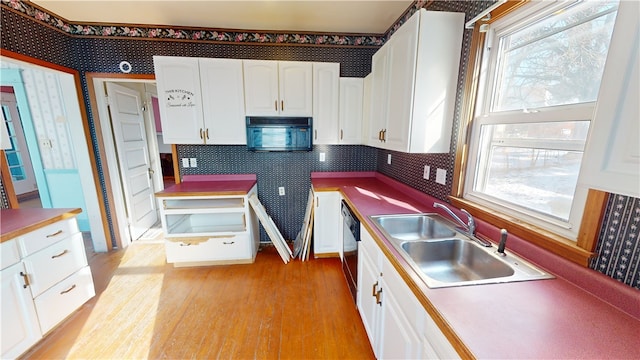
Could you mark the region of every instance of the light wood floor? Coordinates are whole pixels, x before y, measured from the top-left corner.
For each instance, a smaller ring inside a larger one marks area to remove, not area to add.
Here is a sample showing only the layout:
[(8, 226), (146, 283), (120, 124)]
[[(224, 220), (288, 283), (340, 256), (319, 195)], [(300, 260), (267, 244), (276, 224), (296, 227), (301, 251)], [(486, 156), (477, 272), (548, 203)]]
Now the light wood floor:
[(338, 259), (313, 259), (307, 262), (294, 261), (285, 265), (271, 246), (259, 252), (255, 264), (192, 268), (174, 268), (165, 262), (162, 242), (135, 242), (127, 249), (105, 254), (89, 253), (90, 263), (94, 276), (97, 295), (25, 355), (26, 359), (139, 359), (143, 358), (192, 359), (374, 359), (373, 354), (357, 311), (348, 291)]

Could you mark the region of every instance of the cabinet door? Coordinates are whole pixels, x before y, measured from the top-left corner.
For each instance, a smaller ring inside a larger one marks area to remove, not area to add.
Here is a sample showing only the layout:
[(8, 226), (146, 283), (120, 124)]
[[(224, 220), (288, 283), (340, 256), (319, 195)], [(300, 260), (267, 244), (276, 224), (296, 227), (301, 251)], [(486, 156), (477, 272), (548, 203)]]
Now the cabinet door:
[(375, 356), (380, 359), (379, 344), (379, 337), (380, 319), (382, 312), (382, 306), (377, 302), (376, 293), (381, 289), (380, 278), (380, 263), (382, 255), (374, 241), (364, 227), (361, 225), (361, 240), (358, 252), (357, 306)]
[(368, 141), (368, 145), (376, 147), (382, 147), (382, 131), (385, 129), (387, 120), (387, 100), (389, 93), (387, 65), (389, 54), (389, 46), (386, 44), (376, 52), (372, 58), (372, 73), (371, 105), (370, 109), (371, 113)]
[(245, 112), (247, 116), (278, 116), (280, 107), (278, 91), (278, 61), (243, 60), (245, 101)]
[[(388, 291), (384, 280), (381, 285), (384, 290), (382, 300), (383, 312), (381, 324), (380, 339), (380, 359), (411, 359), (418, 358), (422, 348), (421, 339), (415, 331), (410, 322), (416, 319), (407, 319), (405, 312), (410, 309), (403, 309), (396, 298), (404, 295)], [(386, 275), (384, 272), (383, 280)]]
[(314, 227), (313, 225), (314, 237), (314, 256), (338, 256), (342, 245), (342, 234), (341, 211), (340, 207), (341, 197), (339, 192), (333, 191), (329, 192), (315, 192)]
[(313, 98), (312, 93), (313, 90), (312, 85), (312, 62), (284, 62), (282, 61), (278, 63), (279, 79), (280, 113), (284, 116), (313, 116), (313, 111), (312, 102)]
[(205, 135), (207, 144), (246, 145), (245, 105), (242, 60), (234, 59), (199, 59), (202, 92)]
[(385, 127), (386, 131), (384, 135), (383, 147), (392, 150), (407, 152), (409, 144), (409, 132), (411, 128), (414, 84), (415, 74), (419, 19), (419, 12), (413, 16), (394, 33), (389, 42), (388, 79), (388, 96), (385, 100), (387, 101), (387, 123)]
[(586, 146), (581, 177), (587, 186), (604, 191), (640, 198), (640, 143), (637, 138), (640, 131), (640, 109), (637, 102), (640, 97), (640, 50), (637, 44), (640, 42), (640, 21), (638, 15), (640, 5), (633, 1), (621, 1), (619, 8), (604, 71), (589, 139)]
[(200, 82), (200, 76), (198, 58), (174, 57), (168, 57), (154, 56), (154, 65), (163, 133), (163, 140), (165, 144), (204, 144), (203, 109)]
[(363, 98), (362, 117), (361, 140), (361, 144), (368, 145), (369, 143), (369, 137), (371, 125), (371, 108), (372, 104), (371, 100), (372, 96), (372, 80), (373, 76), (370, 72), (363, 80)]
[(340, 78), (340, 127), (339, 140), (340, 144), (362, 144), (363, 96), (363, 78)]
[(26, 273), (22, 263), (18, 263), (6, 269), (0, 271), (1, 287), (0, 292), (2, 333), (1, 350), (1, 356), (3, 359), (10, 358), (16, 358), (39, 340), (42, 336), (38, 322), (35, 308), (29, 287), (24, 286), (25, 282), (21, 273)]
[(339, 114), (339, 81), (340, 63), (313, 63), (313, 127), (314, 133), (313, 144), (338, 144)]

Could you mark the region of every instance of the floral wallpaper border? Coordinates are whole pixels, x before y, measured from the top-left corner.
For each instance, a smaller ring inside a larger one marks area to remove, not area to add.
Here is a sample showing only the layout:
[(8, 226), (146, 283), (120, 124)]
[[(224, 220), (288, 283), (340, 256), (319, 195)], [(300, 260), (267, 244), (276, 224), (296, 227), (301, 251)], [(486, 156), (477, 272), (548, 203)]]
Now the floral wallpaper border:
[(21, 0), (1, 0), (1, 4), (10, 9), (67, 34), (73, 36), (101, 37), (135, 39), (155, 39), (170, 40), (203, 41), (229, 43), (245, 43), (291, 45), (334, 46), (371, 46), (378, 47), (384, 44), (386, 38), (402, 24), (417, 10), (425, 6), (430, 0), (418, 0), (414, 2), (400, 20), (384, 35), (351, 35), (274, 32), (230, 31), (222, 29), (204, 29), (162, 26), (149, 27), (132, 25), (88, 24), (74, 23), (50, 13), (34, 4)]

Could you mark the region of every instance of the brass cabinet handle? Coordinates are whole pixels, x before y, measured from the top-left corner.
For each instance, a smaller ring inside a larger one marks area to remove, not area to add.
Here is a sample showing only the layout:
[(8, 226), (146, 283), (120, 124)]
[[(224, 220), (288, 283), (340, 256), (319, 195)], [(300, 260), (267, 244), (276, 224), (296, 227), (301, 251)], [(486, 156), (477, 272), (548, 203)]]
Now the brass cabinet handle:
[(203, 130), (201, 127), (199, 133), (200, 131), (200, 138), (203, 139), (204, 139), (203, 134)]
[(343, 129), (340, 129), (340, 140), (343, 140)]
[(274, 103), (275, 111), (278, 111), (277, 102), (277, 100), (275, 100)]
[(375, 295), (376, 300), (376, 304), (382, 306), (381, 294), (383, 290), (381, 289), (377, 291)]
[(61, 291), (60, 294), (61, 295), (65, 294), (71, 291), (76, 288), (76, 284), (73, 284), (71, 287), (66, 290)]
[(223, 244), (228, 245), (234, 244), (235, 242), (236, 241), (232, 241), (230, 242), (223, 242)]
[(64, 230), (59, 230), (51, 234), (47, 235), (46, 234), (46, 238), (54, 237), (61, 234), (63, 231)]
[(386, 142), (386, 133), (387, 129), (383, 129), (382, 132), (382, 141), (385, 142)]
[(281, 111), (284, 111), (284, 102), (285, 101), (281, 100)]
[(380, 130), (379, 133), (378, 140), (381, 141), (382, 141), (382, 130)]
[(51, 258), (54, 259), (62, 256), (70, 252), (66, 249), (64, 251), (56, 255), (52, 255)]
[(209, 140), (209, 129), (207, 128), (205, 132), (206, 136), (206, 139)]
[(195, 245), (197, 244), (189, 243), (180, 243), (180, 246), (190, 246)]
[(372, 296), (374, 296), (375, 298), (376, 294), (376, 290), (378, 283), (379, 282), (375, 282), (373, 285), (372, 292)]
[(23, 288), (27, 288), (30, 284), (28, 274), (25, 273), (21, 271), (19, 274), (22, 276), (24, 281)]

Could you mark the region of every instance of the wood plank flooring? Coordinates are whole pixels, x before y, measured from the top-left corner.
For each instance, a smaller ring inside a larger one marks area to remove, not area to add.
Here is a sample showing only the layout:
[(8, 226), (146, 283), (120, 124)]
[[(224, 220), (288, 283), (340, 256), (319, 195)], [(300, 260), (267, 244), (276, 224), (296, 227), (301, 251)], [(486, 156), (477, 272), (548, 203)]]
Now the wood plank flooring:
[(106, 254), (89, 253), (89, 260), (94, 276), (97, 295), (26, 354), (24, 359), (141, 359), (145, 358), (184, 359), (370, 359), (374, 357), (358, 313), (343, 276), (339, 259), (313, 259), (307, 262), (293, 261), (285, 265), (273, 247), (267, 247), (258, 253), (255, 264), (189, 268), (175, 268), (165, 263), (164, 248), (161, 242), (135, 242), (129, 248)]

